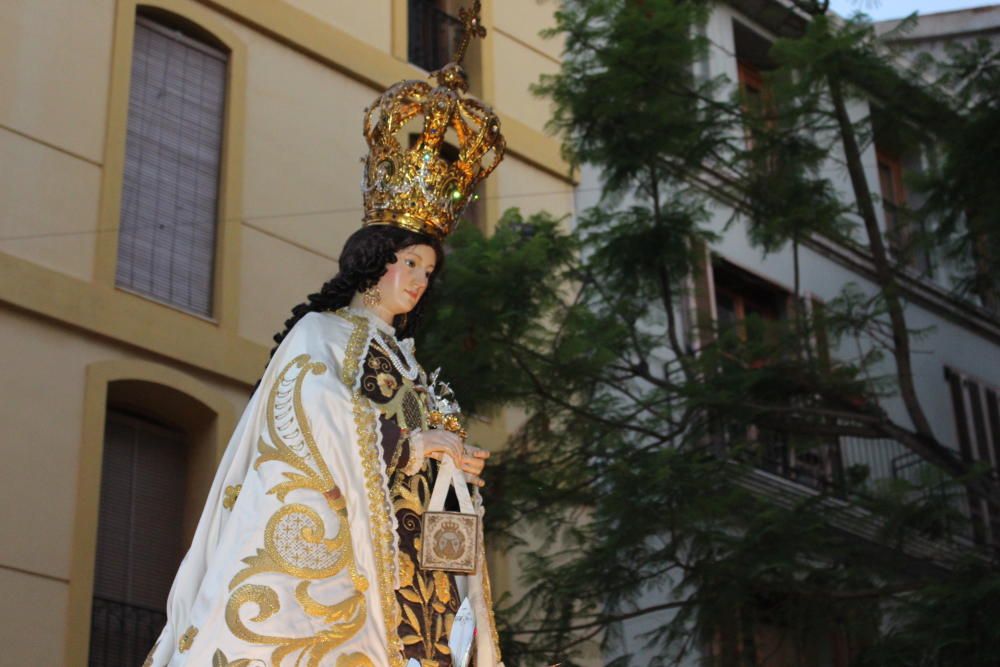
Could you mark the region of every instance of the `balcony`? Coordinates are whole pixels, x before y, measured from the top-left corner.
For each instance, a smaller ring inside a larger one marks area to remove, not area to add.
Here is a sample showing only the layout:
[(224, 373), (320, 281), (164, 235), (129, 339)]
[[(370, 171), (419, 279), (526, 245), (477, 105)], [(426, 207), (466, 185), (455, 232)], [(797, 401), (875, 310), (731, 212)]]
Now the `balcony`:
[(830, 507), (842, 510), (834, 513), (842, 529), (862, 536), (873, 537), (880, 531), (880, 526), (864, 508), (866, 504), (895, 486), (893, 493), (903, 493), (907, 502), (923, 503), (937, 511), (929, 511), (926, 520), (926, 540), (913, 544), (914, 549), (934, 558), (944, 558), (942, 552), (960, 553), (975, 546), (996, 546), (1000, 530), (1000, 522), (990, 523), (986, 508), (972, 503), (965, 488), (898, 442), (890, 439), (871, 439), (852, 436), (828, 437), (814, 444), (792, 446), (791, 434), (761, 429), (750, 426), (746, 437), (731, 440), (745, 443), (740, 459), (752, 465), (753, 471), (744, 479), (747, 486), (789, 505), (805, 496), (822, 494), (829, 498)]
[(94, 597), (92, 609), (89, 667), (116, 667), (141, 665), (154, 644), (166, 622), (166, 614), (161, 611), (98, 597)]
[(439, 8), (438, 4), (432, 0), (408, 0), (408, 61), (428, 71), (439, 69), (451, 59), (462, 25), (460, 20)]

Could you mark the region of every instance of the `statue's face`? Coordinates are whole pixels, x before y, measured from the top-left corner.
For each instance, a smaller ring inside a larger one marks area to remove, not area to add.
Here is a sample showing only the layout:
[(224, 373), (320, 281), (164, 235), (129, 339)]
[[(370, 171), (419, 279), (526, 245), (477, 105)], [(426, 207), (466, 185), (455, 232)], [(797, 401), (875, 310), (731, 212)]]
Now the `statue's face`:
[(380, 306), (384, 308), (393, 316), (408, 313), (417, 305), (427, 288), (430, 277), (435, 269), (436, 254), (432, 246), (420, 244), (406, 247), (396, 252), (396, 262), (387, 265), (387, 270), (378, 283), (381, 299)]

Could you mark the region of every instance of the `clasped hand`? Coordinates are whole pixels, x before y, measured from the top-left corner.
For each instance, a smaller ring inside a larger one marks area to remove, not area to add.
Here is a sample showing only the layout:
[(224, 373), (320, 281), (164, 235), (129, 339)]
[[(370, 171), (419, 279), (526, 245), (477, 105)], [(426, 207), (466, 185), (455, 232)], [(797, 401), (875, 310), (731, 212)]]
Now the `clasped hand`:
[(485, 484), (481, 477), (485, 462), (491, 455), (489, 451), (473, 446), (464, 444), (463, 440), (456, 434), (442, 429), (432, 429), (424, 431), (420, 431), (411, 436), (411, 440), (419, 439), (418, 446), (422, 446), (424, 456), (441, 461), (445, 455), (451, 456), (457, 468), (463, 472), (468, 483), (481, 487)]

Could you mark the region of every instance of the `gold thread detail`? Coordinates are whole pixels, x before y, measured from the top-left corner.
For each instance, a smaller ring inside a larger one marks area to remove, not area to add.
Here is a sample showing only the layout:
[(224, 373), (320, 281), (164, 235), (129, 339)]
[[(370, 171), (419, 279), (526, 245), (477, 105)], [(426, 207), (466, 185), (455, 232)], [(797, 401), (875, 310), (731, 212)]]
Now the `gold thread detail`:
[(385, 492), (378, 467), (381, 463), (376, 452), (376, 436), (374, 428), (374, 414), (363, 405), (366, 400), (356, 392), (353, 396), (354, 415), (366, 487), (369, 500), (369, 510), (373, 531), (372, 543), (375, 559), (377, 576), (386, 628), (388, 656), (392, 667), (403, 666), (402, 647), (398, 632), (401, 616), (395, 593), (390, 551), (394, 539), (385, 501)]
[(239, 484), (235, 485), (230, 485), (226, 487), (222, 504), (226, 510), (232, 510), (238, 498), (238, 496), (242, 488), (242, 485)]
[[(276, 646), (270, 657), (270, 664), (279, 665), (290, 655), (300, 652), (294, 663), (316, 667), (327, 654), (362, 630), (367, 617), (364, 594), (369, 582), (358, 570), (353, 551), (346, 501), (335, 483), (316, 443), (302, 401), (303, 383), (308, 376), (325, 373), (328, 367), (324, 363), (310, 361), (309, 354), (296, 357), (282, 369), (269, 392), (267, 404), (267, 423), (271, 445), (262, 438), (258, 441), (258, 457), (253, 465), (255, 469), (268, 462), (281, 462), (292, 469), (282, 472), (283, 480), (266, 491), (282, 502), (291, 491), (304, 490), (319, 493), (337, 517), (337, 531), (333, 538), (327, 538), (326, 526), (320, 514), (312, 507), (299, 503), (283, 505), (269, 518), (265, 531), (263, 548), (243, 560), (247, 567), (237, 573), (229, 583), (230, 596), (225, 612), (226, 624), (234, 636), (247, 642)], [(283, 637), (262, 635), (249, 629), (240, 615), (241, 608), (248, 603), (257, 606), (257, 614), (249, 621), (260, 624), (281, 610), (276, 590), (267, 586), (243, 582), (266, 571), (301, 578), (295, 589), (295, 600), (305, 613), (322, 621), (326, 626), (314, 635), (305, 637)], [(327, 605), (315, 600), (309, 593), (310, 581), (331, 578), (347, 567), (356, 592), (340, 602)]]
[(500, 643), (493, 610), (493, 603), (490, 579), (483, 541), (480, 539), (482, 568), (481, 571), (481, 578), (483, 590), (483, 596), (488, 618), (491, 635), (493, 641), (496, 660), (499, 664), (501, 660)]
[(184, 653), (190, 649), (197, 634), (198, 634), (198, 629), (191, 624), (178, 640), (178, 648), (179, 652)]

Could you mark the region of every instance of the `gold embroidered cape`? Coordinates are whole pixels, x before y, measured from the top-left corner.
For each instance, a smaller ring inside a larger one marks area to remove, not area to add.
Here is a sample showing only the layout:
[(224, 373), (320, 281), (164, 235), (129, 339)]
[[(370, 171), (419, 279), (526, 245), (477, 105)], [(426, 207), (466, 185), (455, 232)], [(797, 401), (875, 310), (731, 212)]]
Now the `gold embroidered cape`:
[[(398, 630), (403, 619), (396, 592), (400, 585), (399, 550), (396, 521), (384, 462), (377, 410), (360, 390), (361, 364), (378, 329), (376, 322), (348, 311), (307, 314), (292, 330), (276, 352), (237, 427), (222, 458), (189, 552), (182, 563), (168, 599), (168, 622), (145, 664), (151, 667), (209, 666), (216, 667), (404, 667), (403, 644)], [(501, 667), (488, 585), (481, 573), (462, 579), (477, 619), (476, 667)], [(403, 579), (413, 576), (406, 562)]]

